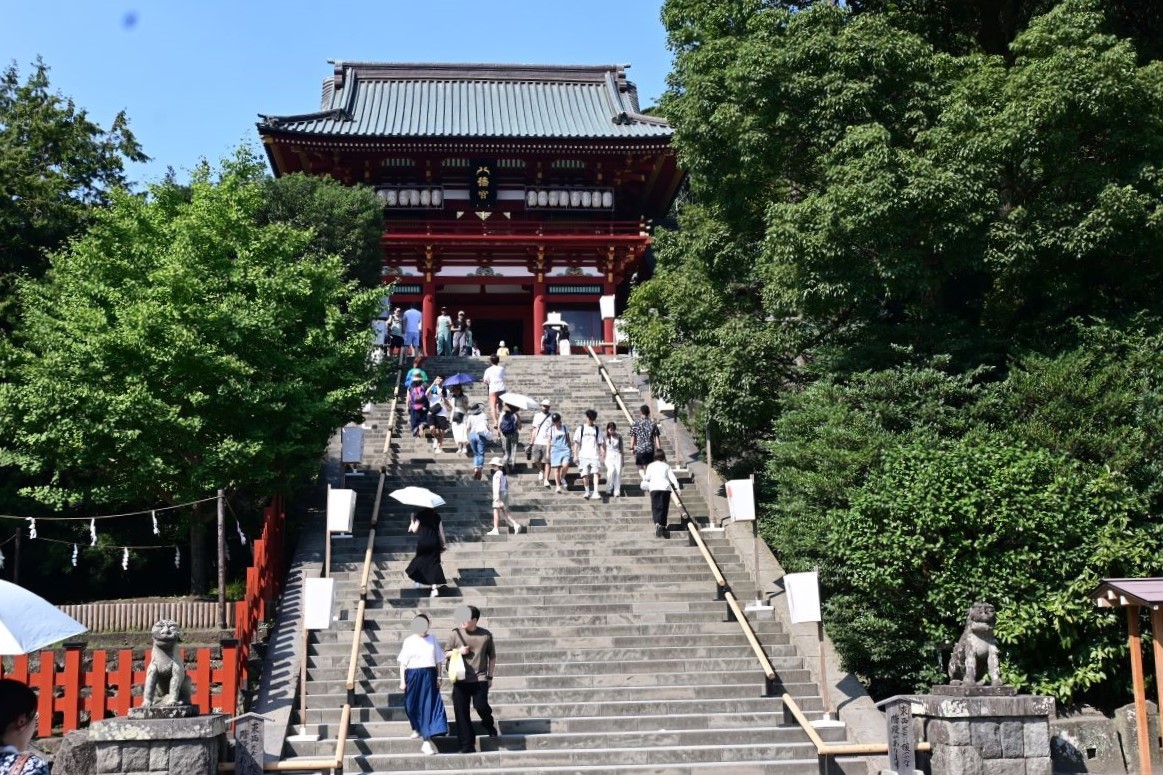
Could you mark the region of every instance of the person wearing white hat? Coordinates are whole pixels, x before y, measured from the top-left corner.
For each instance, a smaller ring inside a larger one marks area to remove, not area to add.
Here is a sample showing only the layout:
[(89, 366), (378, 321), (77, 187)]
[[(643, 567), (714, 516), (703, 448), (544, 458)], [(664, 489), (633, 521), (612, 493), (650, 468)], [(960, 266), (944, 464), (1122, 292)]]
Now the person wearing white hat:
[(498, 350), (497, 348), (496, 355), (500, 358), (504, 358), (510, 356), (510, 351), (506, 344), (504, 340), (501, 340), (498, 345)]
[(511, 527), (514, 533), (521, 533), (525, 528), (514, 519), (509, 509), (509, 495), (508, 478), (505, 472), (503, 458), (496, 456), (489, 461), (492, 472), (492, 485), (493, 529), (486, 534), (493, 536), (500, 535), (499, 525), (502, 514)]

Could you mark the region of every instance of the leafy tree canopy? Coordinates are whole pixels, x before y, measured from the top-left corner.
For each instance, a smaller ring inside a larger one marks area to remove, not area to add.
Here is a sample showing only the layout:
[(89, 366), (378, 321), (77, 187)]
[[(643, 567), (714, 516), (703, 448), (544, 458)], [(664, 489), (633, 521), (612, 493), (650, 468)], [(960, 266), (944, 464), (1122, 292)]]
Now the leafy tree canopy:
[(376, 376), (368, 364), (369, 321), (378, 309), (379, 290), (357, 291), (340, 257), (319, 252), (316, 232), (286, 223), (262, 223), (267, 185), (260, 162), (241, 150), (215, 178), (203, 167), (186, 190), (164, 183), (152, 188), (149, 197), (114, 190), (109, 208), (97, 212), (90, 230), (55, 256), (44, 281), (26, 280), (19, 286), (25, 314), (12, 355), (11, 382), (0, 389), (6, 440), (0, 459), (39, 481), (27, 491), (39, 500), (62, 509), (78, 505), (178, 503), (203, 497), (221, 487), (276, 493), (316, 470), (320, 454), (333, 430), (356, 416)]
[(319, 254), (340, 256), (347, 268), (348, 275), (365, 287), (380, 287), (383, 253), (380, 241), (383, 234), (382, 204), (371, 188), (364, 186), (346, 186), (332, 179), (297, 173), (268, 179), (259, 217), (260, 223), (280, 222), (311, 230), (315, 234), (310, 248)]
[(764, 534), (789, 570), (821, 567), (831, 632), (847, 663), (880, 692), (911, 691), (934, 677), (935, 651), (958, 636), (967, 606), (983, 596), (998, 604), (1011, 679), (1064, 700), (1117, 701), (1115, 626), (1099, 621), (1080, 595), (1100, 575), (1157, 571), (1161, 410), (1158, 318), (1163, 314), (1163, 234), (1159, 213), (1163, 133), (1163, 70), (1149, 24), (1152, 13), (1128, 3), (1079, 0), (805, 3), (770, 0), (667, 0), (662, 13), (676, 61), (659, 111), (675, 126), (674, 146), (691, 179), (674, 229), (657, 234), (655, 276), (633, 291), (625, 325), (658, 390), (680, 405), (699, 400), (722, 459), (763, 471)]
[(61, 248), (66, 240), (82, 232), (89, 222), (93, 207), (108, 204), (112, 191), (126, 184), (125, 163), (148, 161), (130, 130), (124, 111), (117, 114), (108, 130), (101, 127), (70, 99), (50, 90), (47, 66), (39, 58), (27, 79), (22, 81), (15, 62), (0, 74), (0, 282), (0, 321), (8, 328), (15, 319), (12, 295), (14, 275), (40, 276), (47, 265), (48, 252)]
[[(958, 366), (1004, 365), (1006, 354), (1028, 346), (1055, 348), (1074, 317), (1092, 315), (1113, 319), (1138, 309), (1159, 309), (1163, 268), (1155, 258), (1163, 244), (1157, 208), (1163, 141), (1163, 74), (1160, 64), (1139, 65), (1133, 45), (1104, 32), (1105, 19), (1095, 3), (1071, 0), (1036, 18), (1012, 45), (1015, 63), (979, 54), (955, 58), (893, 25), (886, 14), (855, 14), (823, 3), (795, 13), (759, 2), (730, 4), (741, 10), (726, 23), (700, 3), (673, 1), (664, 10), (677, 58), (663, 110), (676, 128), (675, 144), (691, 176), (692, 203), (679, 214), (679, 234), (658, 237), (656, 274), (632, 300), (627, 329), (665, 392), (680, 401), (702, 397), (673, 379), (668, 360), (683, 359), (685, 372), (730, 372), (717, 366), (724, 326), (744, 329), (779, 352), (755, 364), (785, 366), (770, 375), (775, 384), (799, 377), (781, 360), (833, 344), (834, 367), (854, 371), (902, 361), (899, 345), (920, 359), (948, 352)], [(770, 411), (775, 389), (755, 399)]]

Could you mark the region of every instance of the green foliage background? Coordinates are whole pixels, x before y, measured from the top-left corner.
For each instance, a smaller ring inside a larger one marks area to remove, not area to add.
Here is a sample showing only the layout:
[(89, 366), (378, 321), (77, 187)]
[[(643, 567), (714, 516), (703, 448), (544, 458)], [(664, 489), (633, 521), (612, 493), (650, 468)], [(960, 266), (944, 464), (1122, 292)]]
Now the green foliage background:
[(1102, 576), (1158, 575), (1161, 413), (1163, 84), (1158, 16), (1139, 4), (1090, 0), (1025, 0), (1003, 18), (991, 3), (788, 3), (757, 0), (667, 0), (661, 12), (676, 60), (660, 110), (675, 127), (675, 146), (690, 177), (675, 229), (657, 234), (655, 277), (635, 289), (626, 316), (627, 330), (657, 389), (680, 405), (698, 403), (697, 428), (709, 424), (717, 455), (735, 475), (755, 470), (761, 477), (764, 535), (789, 572), (819, 567), (827, 600), (827, 627), (845, 661), (879, 696), (922, 688), (939, 677), (942, 651), (959, 635), (967, 607), (981, 598), (997, 604), (1007, 678), (1026, 689), (1109, 706), (1124, 700), (1122, 622), (1093, 608), (1084, 595)]

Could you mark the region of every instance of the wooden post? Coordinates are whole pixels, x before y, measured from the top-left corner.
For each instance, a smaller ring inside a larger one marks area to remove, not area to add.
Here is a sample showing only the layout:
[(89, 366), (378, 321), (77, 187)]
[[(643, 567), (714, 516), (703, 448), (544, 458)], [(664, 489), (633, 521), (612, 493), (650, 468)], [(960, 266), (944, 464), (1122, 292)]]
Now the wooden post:
[(709, 410), (704, 405), (704, 411), (708, 413), (705, 419), (705, 435), (706, 457), (705, 463), (706, 471), (706, 498), (708, 506), (709, 527), (718, 527), (715, 518), (714, 502), (713, 498), (714, 494), (712, 487), (712, 467), (713, 465), (710, 432), (710, 427)]
[(1159, 642), (1163, 634), (1163, 610), (1156, 606), (1151, 611), (1155, 679), (1157, 694), (1157, 708), (1163, 708), (1163, 643)]
[(1152, 772), (1151, 754), (1145, 693), (1144, 673), (1139, 621), (1140, 606), (1130, 604), (1126, 606), (1129, 636), (1129, 648), (1131, 661), (1139, 760), (1139, 774), (1146, 775)]
[(225, 510), (224, 489), (218, 489), (217, 496), (218, 561), (218, 627), (221, 631), (226, 628), (227, 620), (226, 581), (227, 575), (226, 571), (225, 534)]
[[(824, 720), (831, 720), (834, 716), (832, 703), (830, 697), (828, 674), (826, 664), (824, 630), (822, 619), (817, 624), (821, 692), (824, 708)], [(909, 717), (911, 721), (911, 704), (909, 704)], [(911, 767), (908, 772), (912, 772)], [(910, 751), (910, 760), (912, 755)]]

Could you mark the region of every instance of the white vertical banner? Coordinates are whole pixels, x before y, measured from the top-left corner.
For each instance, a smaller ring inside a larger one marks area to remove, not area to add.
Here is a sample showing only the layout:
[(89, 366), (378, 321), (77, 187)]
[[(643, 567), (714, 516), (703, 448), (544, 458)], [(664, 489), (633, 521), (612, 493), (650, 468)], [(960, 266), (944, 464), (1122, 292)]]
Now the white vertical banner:
[(334, 578), (309, 578), (304, 580), (304, 628), (308, 630), (324, 630), (330, 627), (332, 620), (332, 612), (334, 604)]
[(812, 571), (799, 573), (787, 574), (783, 577), (785, 591), (787, 598), (791, 623), (818, 622), (822, 621), (818, 582), (818, 572)]
[(756, 520), (753, 478), (743, 480), (731, 480), (726, 483), (725, 487), (728, 501), (729, 515), (733, 521), (752, 521)]
[(328, 491), (327, 506), (327, 530), (332, 533), (350, 533), (353, 528), (357, 491), (350, 489), (333, 488)]
[(608, 295), (599, 297), (599, 304), (601, 316), (602, 319), (610, 319), (615, 318), (615, 295)]

